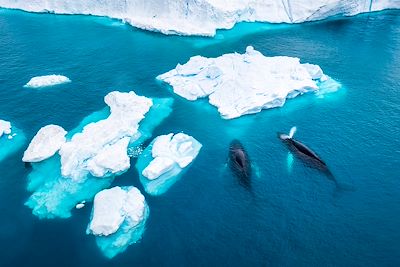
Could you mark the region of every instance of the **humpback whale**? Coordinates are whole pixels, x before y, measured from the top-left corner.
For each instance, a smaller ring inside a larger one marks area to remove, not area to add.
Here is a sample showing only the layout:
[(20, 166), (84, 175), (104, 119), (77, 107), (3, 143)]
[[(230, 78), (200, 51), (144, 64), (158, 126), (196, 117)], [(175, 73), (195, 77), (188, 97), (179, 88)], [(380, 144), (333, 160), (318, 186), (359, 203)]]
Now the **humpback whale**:
[(309, 166), (317, 169), (323, 172), (332, 180), (336, 183), (336, 181), (333, 177), (326, 164), (316, 153), (304, 144), (297, 140), (293, 138), (294, 135), (297, 129), (296, 127), (292, 127), (290, 131), (289, 135), (281, 133), (278, 133), (278, 137), (286, 144), (291, 152)]
[(251, 186), (251, 163), (247, 153), (242, 144), (238, 140), (234, 140), (230, 143), (228, 159), (228, 163), (229, 167), (233, 173), (239, 180), (240, 183), (245, 187), (249, 189)]

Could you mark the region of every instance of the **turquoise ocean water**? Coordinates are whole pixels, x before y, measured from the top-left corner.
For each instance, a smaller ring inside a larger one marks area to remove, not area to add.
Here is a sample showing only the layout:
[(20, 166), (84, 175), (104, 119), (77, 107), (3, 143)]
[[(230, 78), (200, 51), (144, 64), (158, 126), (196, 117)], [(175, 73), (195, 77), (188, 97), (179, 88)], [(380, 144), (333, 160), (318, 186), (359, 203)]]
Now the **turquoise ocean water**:
[[(0, 266), (396, 266), (400, 264), (400, 11), (390, 11), (342, 19), (296, 25), (241, 24), (230, 31), (219, 31), (216, 39), (170, 36), (141, 31), (107, 18), (32, 14), (0, 9), (0, 118), (11, 121), (22, 133), (16, 141), (19, 149), (0, 161)], [(24, 204), (31, 194), (27, 190), (29, 169), (21, 161), (23, 151), (39, 128), (52, 122), (72, 131), (88, 115), (105, 107), (103, 97), (113, 90), (134, 92), (150, 97), (173, 98), (172, 112), (153, 132), (153, 136), (183, 131), (200, 141), (203, 147), (197, 159), (175, 184), (163, 196), (146, 195), (135, 167), (136, 160), (132, 159), (130, 170), (114, 179), (113, 185), (136, 186), (146, 197), (150, 211), (142, 240), (111, 260), (106, 258), (96, 246), (95, 237), (85, 234), (91, 211), (91, 202), (83, 210), (73, 210), (70, 219), (40, 219)], [(234, 52), (243, 53), (248, 44), (268, 56), (284, 55), (300, 57), (302, 61), (320, 65), (325, 72), (344, 86), (341, 91), (319, 97), (308, 95), (291, 100), (283, 107), (229, 121), (221, 119), (217, 111), (205, 101), (190, 102), (176, 96), (164, 85), (158, 83), (154, 78), (197, 54), (209, 57)], [(293, 125), (298, 126), (297, 138), (311, 147), (326, 161), (339, 184), (339, 188), (321, 172), (306, 166), (296, 158), (288, 162), (288, 150), (277, 138), (276, 132), (288, 132)], [(250, 187), (243, 187), (226, 166), (229, 143), (235, 138), (240, 140), (247, 150), (254, 167)], [(53, 73), (65, 75), (71, 79), (72, 83), (44, 89), (22, 88), (31, 77)]]

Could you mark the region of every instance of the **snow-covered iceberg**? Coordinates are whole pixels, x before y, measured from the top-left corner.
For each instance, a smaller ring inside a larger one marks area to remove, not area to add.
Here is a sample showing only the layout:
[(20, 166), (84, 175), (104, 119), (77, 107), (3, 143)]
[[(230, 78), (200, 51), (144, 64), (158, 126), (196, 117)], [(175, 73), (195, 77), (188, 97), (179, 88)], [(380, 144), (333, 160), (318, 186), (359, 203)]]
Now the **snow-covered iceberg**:
[(127, 93), (111, 92), (104, 98), (109, 107), (94, 113), (83, 119), (81, 123), (66, 135), (66, 142), (61, 145), (61, 149), (52, 157), (40, 162), (32, 163), (32, 171), (28, 176), (28, 189), (32, 194), (25, 204), (33, 209), (33, 214), (41, 218), (52, 218), (57, 217), (66, 218), (71, 216), (71, 212), (77, 204), (92, 200), (96, 193), (110, 186), (115, 176), (121, 174), (131, 166), (127, 150), (136, 149), (151, 136), (153, 130), (158, 125), (171, 113), (172, 99), (151, 99), (139, 96), (132, 92)]
[(39, 76), (31, 78), (29, 82), (28, 83), (24, 85), (24, 87), (31, 88), (35, 88), (48, 87), (57, 85), (71, 82), (71, 81), (68, 77), (60, 75), (56, 75), (51, 75)]
[(92, 234), (96, 236), (96, 243), (106, 257), (111, 258), (124, 251), (130, 245), (140, 240), (145, 229), (145, 224), (149, 214), (149, 209), (144, 197), (136, 187), (117, 187), (109, 189), (105, 189), (95, 195), (91, 219), (87, 229), (87, 234)]
[(139, 172), (140, 179), (147, 193), (154, 195), (159, 195), (164, 193), (179, 179), (182, 174), (182, 171), (187, 168), (190, 163), (196, 158), (202, 146), (197, 140), (190, 136), (183, 133), (172, 134), (157, 136), (139, 157), (136, 166)]
[(34, 12), (46, 12), (62, 14), (82, 14), (104, 16), (119, 19), (141, 29), (157, 31), (167, 34), (200, 35), (210, 36), (215, 35), (216, 29), (229, 29), (239, 22), (299, 23), (307, 21), (319, 20), (338, 15), (349, 16), (365, 12), (369, 12), (392, 8), (400, 8), (400, 0), (353, 0), (349, 1), (337, 0), (315, 0), (311, 1), (303, 0), (195, 0), (89, 0), (82, 1), (58, 0), (37, 0), (33, 1), (21, 0), (0, 0), (0, 7), (19, 9)]
[(22, 160), (25, 162), (37, 162), (42, 161), (53, 156), (61, 147), (66, 141), (65, 136), (67, 133), (63, 128), (57, 125), (48, 125), (41, 128), (32, 140), (27, 149), (24, 153)]
[(301, 64), (299, 59), (285, 56), (266, 57), (249, 45), (244, 54), (233, 53), (214, 58), (207, 58), (200, 56), (194, 56), (184, 65), (178, 64), (176, 68), (156, 78), (171, 85), (175, 93), (191, 101), (201, 98), (208, 97), (211, 104), (217, 107), (222, 117), (228, 119), (236, 118), (246, 114), (259, 113), (262, 109), (266, 109), (283, 106), (287, 98), (292, 98), (308, 92), (317, 92), (327, 81), (331, 85), (335, 84), (337, 89), (341, 86), (322, 72), (320, 66), (309, 64)]
[(10, 135), (11, 133), (11, 123), (7, 121), (3, 120), (0, 120), (0, 136), (1, 138), (4, 134), (6, 135)]
[(76, 134), (67, 142), (62, 146), (59, 152), (61, 156), (62, 172), (63, 176), (78, 180), (88, 172), (95, 177), (103, 177), (108, 175), (117, 174), (125, 171), (130, 167), (130, 163), (127, 151), (129, 143), (137, 140), (140, 136), (138, 130), (140, 121), (144, 120), (144, 115), (148, 112), (153, 104), (151, 99), (137, 95), (133, 92), (126, 93), (116, 92), (111, 92), (105, 98), (105, 102), (110, 108), (110, 116), (106, 119), (91, 123), (84, 127), (82, 132)]
[(8, 121), (2, 120), (0, 118), (0, 162), (8, 156), (20, 149), (22, 147), (26, 140), (25, 136), (22, 131), (15, 127)]

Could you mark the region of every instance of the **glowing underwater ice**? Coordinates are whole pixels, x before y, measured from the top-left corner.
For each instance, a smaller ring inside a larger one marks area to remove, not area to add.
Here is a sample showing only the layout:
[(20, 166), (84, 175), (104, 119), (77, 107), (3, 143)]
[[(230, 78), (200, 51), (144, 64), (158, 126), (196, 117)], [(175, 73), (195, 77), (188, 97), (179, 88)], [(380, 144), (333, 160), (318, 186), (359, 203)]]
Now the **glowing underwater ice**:
[(179, 133), (174, 135), (172, 134), (158, 136), (152, 142), (143, 152), (139, 157), (136, 166), (139, 173), (140, 180), (147, 193), (154, 195), (160, 195), (166, 192), (172, 185), (178, 181), (191, 162), (196, 158), (202, 146), (197, 140), (192, 137), (182, 133)]
[(5, 158), (19, 150), (24, 144), (26, 140), (26, 138), (23, 132), (19, 129), (12, 125), (8, 122), (3, 120), (0, 120), (0, 161), (4, 160)]
[(110, 189), (106, 189), (96, 194), (94, 200), (94, 204), (90, 222), (87, 229), (86, 233), (96, 235), (96, 243), (106, 257), (111, 258), (124, 251), (132, 244), (140, 240), (145, 230), (145, 224), (149, 214), (149, 208), (144, 197), (137, 188), (131, 186), (127, 187), (114, 187)]
[[(69, 177), (64, 177), (61, 172), (61, 163), (60, 156), (57, 152), (53, 157), (37, 163), (32, 163), (32, 170), (28, 177), (28, 184), (27, 188), (32, 194), (25, 204), (32, 209), (33, 214), (41, 218), (53, 218), (58, 217), (63, 218), (67, 218), (71, 216), (71, 211), (75, 206), (83, 201), (91, 201), (96, 193), (110, 186), (116, 175), (124, 173), (108, 174), (103, 177), (95, 177), (87, 171), (83, 171), (77, 180)], [(157, 99), (152, 99), (153, 104), (143, 120), (141, 121), (137, 132), (132, 138), (128, 146), (128, 150), (138, 147), (151, 136), (153, 130), (158, 125), (171, 113), (172, 109), (173, 99)], [(110, 110), (107, 108), (96, 112), (83, 119), (81, 123), (74, 129), (69, 132), (66, 137), (68, 142), (76, 134), (81, 133), (86, 125), (108, 118), (110, 114)]]

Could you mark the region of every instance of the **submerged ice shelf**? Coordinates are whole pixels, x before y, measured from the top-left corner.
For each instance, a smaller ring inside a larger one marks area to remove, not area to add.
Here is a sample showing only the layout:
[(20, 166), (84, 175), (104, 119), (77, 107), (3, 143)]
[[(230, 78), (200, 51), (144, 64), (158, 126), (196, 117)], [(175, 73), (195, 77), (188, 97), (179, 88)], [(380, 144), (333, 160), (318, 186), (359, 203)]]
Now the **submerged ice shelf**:
[(22, 147), (26, 140), (25, 141), (25, 136), (22, 131), (15, 127), (8, 121), (2, 120), (0, 118), (0, 161), (1, 161), (13, 153), (14, 153)]
[[(53, 156), (40, 162), (32, 163), (32, 171), (28, 176), (28, 189), (32, 194), (25, 204), (33, 209), (33, 214), (41, 218), (51, 218), (58, 217), (65, 218), (71, 216), (71, 211), (75, 206), (83, 201), (90, 201), (96, 193), (110, 186), (115, 176), (121, 174), (129, 168), (130, 161), (127, 153), (128, 149), (138, 147), (150, 136), (155, 127), (171, 113), (172, 99), (151, 99), (139, 96), (132, 92), (128, 93), (112, 92), (105, 97), (105, 101), (110, 107), (94, 113), (84, 119), (79, 126), (69, 132), (66, 136), (66, 142), (61, 145), (60, 151)], [(40, 140), (47, 142), (45, 138)]]
[(331, 92), (339, 89), (340, 84), (324, 74), (318, 65), (300, 63), (300, 59), (286, 56), (266, 57), (249, 45), (244, 54), (225, 54), (216, 58), (207, 58), (200, 56), (194, 56), (184, 65), (178, 64), (176, 68), (156, 78), (172, 86), (174, 93), (192, 101), (208, 96), (210, 104), (217, 107), (219, 112), (223, 118), (228, 119), (236, 118), (248, 114), (257, 113), (264, 109), (284, 106), (286, 100), (308, 92), (317, 92), (328, 83)]
[(39, 76), (31, 78), (30, 81), (23, 87), (30, 88), (35, 88), (48, 87), (57, 85), (71, 82), (71, 81), (68, 77), (61, 75), (56, 75), (51, 75)]
[(190, 136), (183, 133), (171, 134), (158, 136), (152, 142), (139, 157), (136, 166), (138, 170), (141, 181), (147, 193), (154, 195), (159, 195), (165, 193), (180, 177), (182, 173), (197, 156), (202, 146), (197, 140)]
[(122, 20), (138, 28), (170, 34), (214, 36), (217, 29), (229, 29), (239, 22), (299, 23), (307, 21), (319, 20), (338, 15), (346, 16), (392, 8), (400, 8), (400, 1), (394, 0), (355, 0), (351, 1), (329, 0), (315, 0), (311, 1), (303, 0), (294, 1), (290, 0), (233, 0), (229, 1), (219, 0), (125, 0), (87, 0), (83, 1), (55, 0), (37, 0), (33, 1), (19, 0), (0, 0), (0, 7), (19, 9), (34, 12), (46, 12), (62, 14), (83, 14), (105, 16)]
[(93, 208), (92, 217), (87, 229), (87, 234), (92, 234), (96, 236), (96, 242), (106, 257), (111, 258), (124, 251), (130, 245), (137, 242), (141, 237), (145, 229), (145, 224), (149, 214), (149, 209), (144, 197), (137, 188), (131, 186), (122, 188), (117, 186), (110, 189), (103, 190), (95, 195)]

